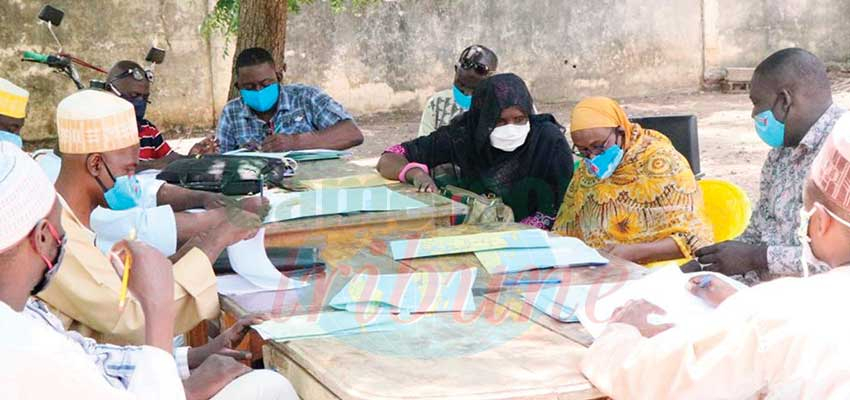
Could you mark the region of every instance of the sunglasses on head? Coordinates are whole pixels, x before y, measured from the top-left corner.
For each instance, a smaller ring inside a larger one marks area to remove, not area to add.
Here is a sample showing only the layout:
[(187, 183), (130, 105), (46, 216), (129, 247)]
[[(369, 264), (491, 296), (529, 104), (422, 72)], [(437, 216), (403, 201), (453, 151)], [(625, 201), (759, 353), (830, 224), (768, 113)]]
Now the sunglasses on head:
[(479, 62), (472, 59), (475, 56), (479, 55), (482, 51), (476, 47), (472, 47), (467, 49), (462, 53), (458, 62), (457, 66), (465, 70), (473, 70), (480, 75), (486, 75), (490, 72), (489, 67)]
[(127, 70), (115, 77), (114, 81), (130, 77), (138, 81), (146, 80), (153, 83), (154, 77), (153, 72), (149, 70), (145, 70), (138, 68), (133, 67)]

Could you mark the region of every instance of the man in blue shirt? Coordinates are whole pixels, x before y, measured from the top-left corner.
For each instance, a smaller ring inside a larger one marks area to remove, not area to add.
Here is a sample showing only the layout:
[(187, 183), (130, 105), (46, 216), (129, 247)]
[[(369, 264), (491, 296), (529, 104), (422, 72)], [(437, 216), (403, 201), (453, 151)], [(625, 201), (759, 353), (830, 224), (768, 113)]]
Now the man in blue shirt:
[(222, 153), (246, 147), (267, 152), (278, 152), (307, 149), (325, 149), (344, 150), (363, 143), (363, 134), (342, 106), (318, 88), (298, 84), (281, 85), (282, 71), (276, 69), (271, 53), (261, 48), (249, 48), (238, 54), (236, 62), (236, 87), (242, 96), (232, 100), (224, 107), (219, 123), (217, 135)]

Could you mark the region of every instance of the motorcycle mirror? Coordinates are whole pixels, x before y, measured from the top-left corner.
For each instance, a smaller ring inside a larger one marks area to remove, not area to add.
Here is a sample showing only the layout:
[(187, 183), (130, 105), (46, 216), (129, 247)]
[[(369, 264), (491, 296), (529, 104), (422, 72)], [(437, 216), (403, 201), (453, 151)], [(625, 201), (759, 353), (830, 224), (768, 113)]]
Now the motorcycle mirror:
[(153, 64), (161, 64), (164, 60), (165, 54), (165, 50), (160, 49), (156, 47), (151, 47), (146, 56), (145, 61), (149, 62)]
[(50, 5), (45, 5), (41, 10), (38, 16), (39, 19), (52, 25), (58, 27), (61, 23), (63, 19), (64, 15), (63, 11)]

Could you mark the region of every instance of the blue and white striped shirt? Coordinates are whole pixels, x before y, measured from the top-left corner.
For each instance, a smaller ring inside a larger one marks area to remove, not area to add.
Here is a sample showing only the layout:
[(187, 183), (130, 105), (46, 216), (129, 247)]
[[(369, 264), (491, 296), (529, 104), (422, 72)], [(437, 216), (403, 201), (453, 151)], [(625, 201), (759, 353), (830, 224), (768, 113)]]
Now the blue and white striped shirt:
[[(66, 331), (60, 319), (50, 312), (46, 304), (32, 297), (26, 304), (23, 314), (37, 321), (43, 322), (59, 333), (63, 334), (70, 340), (77, 343), (90, 358), (95, 365), (102, 371), (103, 376), (111, 386), (124, 390), (128, 389), (143, 349), (141, 346), (119, 346), (107, 344), (99, 344), (91, 338), (87, 338), (74, 331)], [(188, 366), (187, 347), (182, 347), (175, 350), (174, 355), (182, 379), (186, 379), (189, 373)]]

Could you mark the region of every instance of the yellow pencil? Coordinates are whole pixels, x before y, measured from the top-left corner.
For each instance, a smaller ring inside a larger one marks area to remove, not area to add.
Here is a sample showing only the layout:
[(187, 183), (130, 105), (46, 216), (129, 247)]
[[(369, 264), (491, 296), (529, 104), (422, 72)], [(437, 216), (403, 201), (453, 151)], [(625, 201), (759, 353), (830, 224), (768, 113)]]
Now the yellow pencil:
[[(132, 254), (127, 248), (125, 251), (124, 263), (124, 267), (122, 279), (122, 287), (120, 295), (119, 305), (119, 309), (122, 311), (125, 305), (128, 289), (130, 268), (132, 264)], [(127, 240), (130, 241), (134, 241), (136, 237), (136, 232), (134, 228), (131, 228)]]

